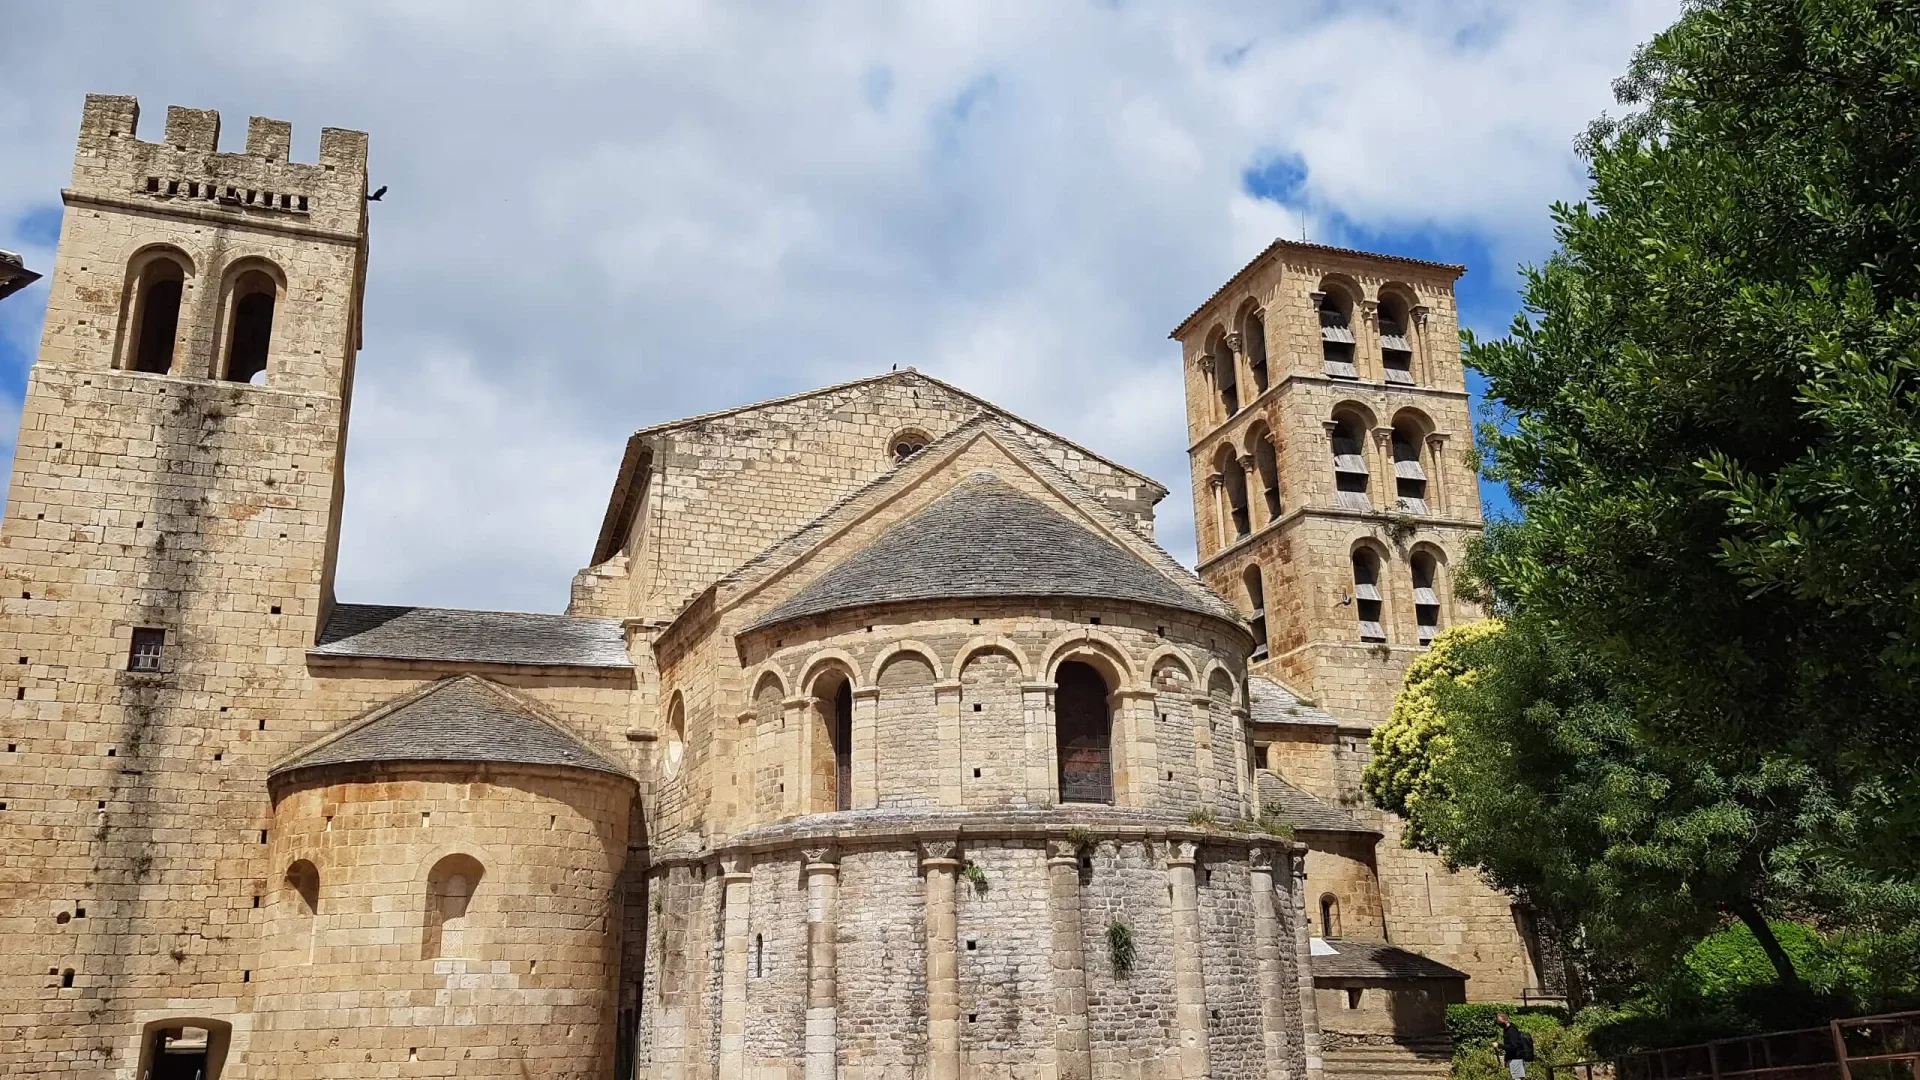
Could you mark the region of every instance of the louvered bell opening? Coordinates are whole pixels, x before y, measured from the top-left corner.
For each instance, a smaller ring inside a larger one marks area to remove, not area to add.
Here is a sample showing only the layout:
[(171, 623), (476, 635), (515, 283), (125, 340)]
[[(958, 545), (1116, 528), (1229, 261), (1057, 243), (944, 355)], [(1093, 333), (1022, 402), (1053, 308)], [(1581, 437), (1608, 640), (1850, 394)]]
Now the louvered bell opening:
[(1430, 587), (1422, 587), (1416, 586), (1414, 590), (1414, 601), (1417, 606), (1429, 606), (1437, 609), (1439, 602), (1436, 590)]
[(1325, 325), (1323, 312), (1323, 324), (1321, 328), (1321, 336), (1324, 343), (1354, 345), (1356, 340), (1351, 329), (1344, 324), (1336, 325)]
[(1386, 638), (1381, 622), (1362, 620), (1359, 625), (1362, 641), (1384, 642)]
[(1363, 511), (1372, 511), (1372, 503), (1366, 491), (1338, 490), (1335, 494), (1335, 506), (1340, 509)]
[(1426, 481), (1427, 477), (1419, 461), (1414, 459), (1395, 460), (1395, 474), (1398, 479)]
[(1387, 362), (1383, 369), (1386, 383), (1402, 385), (1414, 385), (1415, 381), (1408, 366), (1396, 366), (1393, 362), (1393, 354), (1387, 354)]
[(1407, 496), (1398, 496), (1396, 500), (1398, 509), (1404, 513), (1418, 515), (1428, 515), (1430, 511), (1424, 498)]
[(1339, 360), (1328, 358), (1323, 362), (1323, 373), (1331, 377), (1346, 379), (1358, 379), (1357, 369), (1351, 361)]
[(1263, 488), (1263, 495), (1268, 512), (1269, 518), (1277, 517), (1281, 511), (1281, 503), (1278, 486)]
[(1381, 346), (1383, 351), (1396, 352), (1410, 354), (1412, 350), (1409, 342), (1397, 329), (1389, 332), (1389, 324), (1382, 323)]
[(1266, 659), (1269, 654), (1268, 647), (1263, 641), (1255, 646), (1250, 655), (1251, 660), (1258, 661)]
[(1376, 585), (1371, 583), (1360, 583), (1355, 586), (1355, 598), (1362, 601), (1377, 602), (1383, 600)]
[(1335, 452), (1334, 459), (1334, 472), (1363, 476), (1367, 475), (1367, 469), (1362, 455), (1357, 452)]
[(1417, 615), (1420, 620), (1418, 631), (1418, 637), (1420, 645), (1429, 645), (1438, 633), (1437, 619), (1438, 621), (1437, 609), (1432, 611), (1422, 611)]

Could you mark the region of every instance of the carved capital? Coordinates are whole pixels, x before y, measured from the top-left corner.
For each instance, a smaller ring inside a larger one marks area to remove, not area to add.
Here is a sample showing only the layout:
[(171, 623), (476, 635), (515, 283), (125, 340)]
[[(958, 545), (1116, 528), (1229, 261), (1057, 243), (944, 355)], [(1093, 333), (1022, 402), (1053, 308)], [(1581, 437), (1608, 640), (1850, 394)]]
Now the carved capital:
[(1322, 425), (1330, 439), (1337, 434), (1340, 425), (1338, 421), (1330, 420), (1322, 421)]
[(1379, 305), (1378, 301), (1374, 299), (1366, 299), (1361, 301), (1360, 306), (1361, 312), (1364, 318), (1371, 320), (1376, 318), (1378, 313)]
[(1208, 375), (1213, 373), (1215, 365), (1215, 358), (1210, 354), (1203, 354), (1198, 358), (1197, 363), (1202, 372)]
[(1255, 872), (1270, 872), (1272, 868), (1271, 852), (1267, 849), (1262, 847), (1251, 847), (1248, 852), (1249, 868)]
[(1078, 866), (1079, 849), (1072, 841), (1064, 839), (1048, 839), (1046, 843), (1047, 856), (1049, 864), (1072, 864)]
[(1223, 475), (1219, 473), (1215, 473), (1208, 476), (1206, 482), (1210, 491), (1217, 491), (1225, 484), (1225, 479)]
[(1241, 334), (1237, 332), (1232, 332), (1224, 335), (1224, 340), (1228, 347), (1232, 352), (1237, 354), (1243, 352), (1243, 339)]
[(1237, 459), (1237, 463), (1241, 466), (1244, 471), (1250, 474), (1254, 472), (1256, 467), (1254, 455), (1250, 454), (1241, 454)]
[(719, 860), (719, 866), (725, 880), (730, 882), (741, 879), (750, 880), (751, 874), (752, 859), (750, 855), (737, 853), (722, 856)]
[(1170, 842), (1168, 846), (1167, 861), (1170, 866), (1193, 866), (1197, 860), (1198, 845), (1195, 841), (1180, 840)]
[(1410, 313), (1416, 326), (1424, 327), (1429, 313), (1429, 308), (1425, 305), (1415, 305), (1410, 309)]
[(823, 869), (837, 869), (838, 851), (830, 846), (821, 846), (801, 849), (801, 853), (808, 870)]
[(958, 866), (960, 851), (960, 845), (957, 837), (947, 838), (923, 839), (920, 843), (922, 866)]
[(1327, 298), (1327, 293), (1323, 291), (1313, 291), (1308, 294), (1310, 300), (1316, 308), (1320, 307)]
[(1394, 430), (1391, 426), (1380, 426), (1373, 429), (1376, 440), (1382, 447), (1390, 446)]

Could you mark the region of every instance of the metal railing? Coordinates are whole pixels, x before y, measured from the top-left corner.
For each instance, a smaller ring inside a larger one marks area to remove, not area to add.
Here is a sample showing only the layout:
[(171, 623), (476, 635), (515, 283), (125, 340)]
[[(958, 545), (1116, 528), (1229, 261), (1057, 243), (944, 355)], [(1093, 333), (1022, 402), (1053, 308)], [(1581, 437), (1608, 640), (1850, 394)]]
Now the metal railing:
[(1825, 1026), (1733, 1038), (1631, 1054), (1607, 1061), (1589, 1061), (1547, 1068), (1548, 1080), (1895, 1080), (1920, 1080), (1920, 1011), (1834, 1020)]

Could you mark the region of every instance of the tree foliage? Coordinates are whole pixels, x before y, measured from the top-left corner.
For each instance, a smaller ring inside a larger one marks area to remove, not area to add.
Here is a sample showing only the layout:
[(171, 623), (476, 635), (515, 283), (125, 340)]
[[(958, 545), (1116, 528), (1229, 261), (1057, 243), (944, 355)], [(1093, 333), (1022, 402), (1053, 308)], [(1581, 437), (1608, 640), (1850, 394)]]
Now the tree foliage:
[[(1630, 115), (1595, 124), (1586, 142), (1592, 185), (1586, 202), (1555, 207), (1559, 251), (1524, 277), (1525, 311), (1504, 340), (1468, 342), (1505, 422), (1483, 432), (1486, 473), (1507, 483), (1524, 517), (1491, 529), (1478, 569), (1499, 610), (1526, 618), (1529, 644), (1499, 662), (1549, 663), (1551, 686), (1585, 686), (1586, 704), (1551, 696), (1538, 723), (1518, 701), (1495, 710), (1548, 747), (1548, 766), (1586, 775), (1589, 743), (1621, 758), (1618, 768), (1575, 790), (1606, 794), (1589, 808), (1609, 842), (1597, 864), (1683, 897), (1733, 891), (1788, 898), (1808, 914), (1891, 919), (1912, 916), (1920, 811), (1920, 235), (1920, 3), (1915, 0), (1706, 0), (1648, 44), (1616, 89)], [(1460, 834), (1439, 842), (1464, 862), (1501, 858), (1454, 823)], [(1510, 810), (1532, 831), (1537, 787), (1522, 785)], [(1579, 875), (1589, 904), (1618, 902), (1604, 882)], [(1679, 803), (1682, 826), (1637, 818)], [(1451, 765), (1455, 807), (1476, 789)], [(1417, 818), (1425, 798), (1402, 800)]]

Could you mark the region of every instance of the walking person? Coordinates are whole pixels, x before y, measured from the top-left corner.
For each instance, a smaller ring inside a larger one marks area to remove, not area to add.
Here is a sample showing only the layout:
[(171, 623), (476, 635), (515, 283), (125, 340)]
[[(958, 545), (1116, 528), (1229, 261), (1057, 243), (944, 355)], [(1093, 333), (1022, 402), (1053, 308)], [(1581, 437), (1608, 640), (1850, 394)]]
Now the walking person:
[(1535, 1055), (1533, 1038), (1512, 1022), (1508, 1015), (1503, 1012), (1496, 1014), (1495, 1020), (1502, 1030), (1501, 1038), (1496, 1046), (1507, 1066), (1511, 1077), (1515, 1080), (1524, 1080), (1527, 1075), (1527, 1063), (1533, 1060)]

